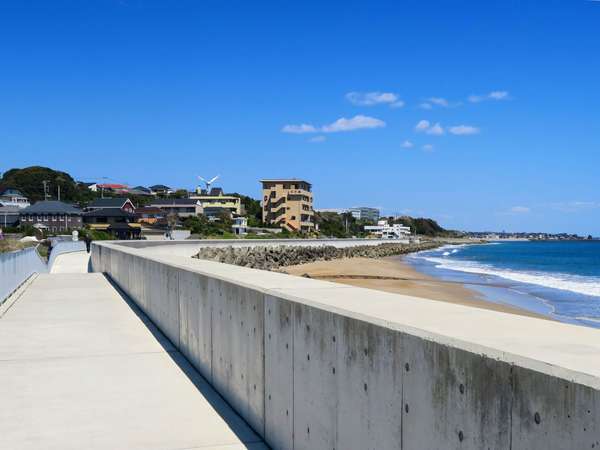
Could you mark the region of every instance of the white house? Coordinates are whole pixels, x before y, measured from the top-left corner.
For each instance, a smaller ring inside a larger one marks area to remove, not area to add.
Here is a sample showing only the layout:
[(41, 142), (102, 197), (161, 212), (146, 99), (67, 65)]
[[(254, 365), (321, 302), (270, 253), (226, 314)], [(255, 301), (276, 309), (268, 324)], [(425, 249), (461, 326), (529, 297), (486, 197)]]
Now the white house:
[(375, 236), (380, 239), (388, 239), (401, 240), (408, 241), (411, 233), (410, 228), (401, 224), (397, 224), (389, 225), (386, 220), (379, 220), (375, 226), (365, 226), (364, 229), (365, 231), (369, 231)]

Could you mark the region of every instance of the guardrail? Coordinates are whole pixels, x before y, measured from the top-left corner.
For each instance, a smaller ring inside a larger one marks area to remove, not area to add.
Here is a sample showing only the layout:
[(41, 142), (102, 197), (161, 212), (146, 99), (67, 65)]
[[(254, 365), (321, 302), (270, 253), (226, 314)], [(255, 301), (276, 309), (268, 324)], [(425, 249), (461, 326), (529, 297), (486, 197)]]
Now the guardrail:
[(556, 450), (598, 448), (600, 440), (600, 332), (594, 329), (387, 293), (190, 258), (162, 255), (119, 243), (98, 242), (92, 245), (92, 268), (107, 273), (269, 445), (276, 449), (375, 449), (434, 450), (459, 449)]
[(4, 302), (16, 289), (35, 273), (46, 273), (50, 272), (55, 260), (59, 255), (72, 252), (85, 251), (85, 243), (81, 241), (55, 241), (49, 259), (47, 263), (40, 257), (35, 247), (32, 247), (17, 251), (0, 254), (0, 304)]
[(44, 273), (48, 271), (48, 267), (38, 254), (35, 247), (31, 247), (22, 250), (0, 254), (0, 305), (24, 282), (35, 273)]
[(51, 251), (50, 256), (48, 263), (48, 271), (51, 271), (56, 258), (60, 255), (67, 253), (77, 252), (86, 250), (86, 246), (84, 241), (68, 241), (55, 241)]

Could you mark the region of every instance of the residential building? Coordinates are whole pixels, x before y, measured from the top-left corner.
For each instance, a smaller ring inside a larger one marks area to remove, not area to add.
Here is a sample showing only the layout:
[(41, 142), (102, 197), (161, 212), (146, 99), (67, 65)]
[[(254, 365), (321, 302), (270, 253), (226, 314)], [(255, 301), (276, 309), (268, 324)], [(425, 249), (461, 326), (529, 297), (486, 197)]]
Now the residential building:
[(59, 232), (82, 228), (82, 212), (81, 210), (63, 202), (57, 201), (40, 201), (20, 211), (20, 225), (28, 225), (54, 232)]
[(378, 238), (383, 239), (397, 239), (408, 241), (411, 234), (410, 227), (404, 226), (401, 224), (395, 224), (391, 225), (385, 220), (379, 220), (375, 226), (365, 226), (364, 229), (366, 231), (370, 231), (372, 235)]
[(352, 207), (347, 210), (355, 219), (360, 220), (366, 220), (374, 222), (378, 222), (380, 215), (379, 209), (370, 207)]
[(236, 235), (243, 235), (247, 234), (248, 226), (247, 219), (248, 218), (244, 217), (239, 216), (241, 217), (234, 217), (233, 219), (232, 230)]
[(132, 195), (145, 196), (150, 196), (155, 195), (150, 188), (149, 188), (142, 186), (136, 186), (128, 189), (128, 194)]
[(118, 193), (127, 192), (128, 186), (124, 184), (114, 183), (97, 183), (95, 184), (90, 184), (87, 188), (94, 192), (110, 193), (111, 192)]
[(314, 218), (312, 186), (309, 182), (298, 179), (265, 179), (260, 181), (262, 184), (263, 195), (262, 204), (262, 214), (263, 222), (281, 227), (293, 232), (312, 232), (315, 228)]
[(160, 208), (156, 207), (140, 207), (136, 209), (135, 214), (137, 222), (142, 224), (149, 225), (162, 225), (166, 224), (166, 215)]
[(18, 225), (19, 221), (19, 216), (22, 208), (15, 206), (0, 206), (0, 228), (13, 227)]
[(151, 207), (160, 209), (166, 217), (168, 214), (175, 214), (180, 217), (184, 218), (192, 216), (196, 216), (202, 214), (202, 207), (200, 201), (195, 199), (187, 198), (178, 199), (174, 198), (164, 199), (157, 198), (157, 199), (152, 200), (148, 206)]
[(135, 213), (135, 207), (133, 203), (128, 198), (124, 197), (114, 197), (110, 198), (105, 198), (97, 199), (93, 201), (87, 206), (86, 210), (89, 211), (98, 209), (102, 209), (111, 208), (109, 209), (118, 208), (129, 213)]
[(25, 208), (30, 206), (30, 203), (27, 197), (24, 196), (19, 190), (12, 188), (8, 188), (0, 192), (0, 206), (15, 206), (21, 208)]
[(239, 197), (226, 195), (220, 187), (212, 188), (207, 194), (206, 190), (201, 190), (200, 194), (192, 194), (189, 198), (200, 202), (203, 214), (210, 218), (215, 218), (224, 212), (232, 216), (240, 215), (243, 214), (241, 200)]
[(119, 240), (139, 239), (141, 232), (141, 224), (136, 223), (135, 215), (118, 207), (106, 208), (97, 209), (83, 213), (83, 222), (90, 230), (106, 231)]
[(174, 191), (169, 187), (165, 185), (158, 184), (156, 185), (150, 186), (149, 188), (153, 193), (161, 195), (169, 195), (173, 193)]

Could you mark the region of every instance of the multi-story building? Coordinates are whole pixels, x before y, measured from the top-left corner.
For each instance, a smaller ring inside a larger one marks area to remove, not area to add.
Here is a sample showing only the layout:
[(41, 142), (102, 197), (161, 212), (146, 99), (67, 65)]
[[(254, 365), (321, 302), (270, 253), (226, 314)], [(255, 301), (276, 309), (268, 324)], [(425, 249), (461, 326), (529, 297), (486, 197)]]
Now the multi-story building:
[(189, 198), (170, 198), (168, 199), (155, 199), (150, 202), (148, 206), (153, 208), (157, 208), (161, 210), (165, 216), (172, 214), (176, 214), (178, 217), (183, 218), (200, 215), (203, 212), (201, 203), (197, 200)]
[(13, 206), (21, 208), (25, 208), (30, 206), (30, 203), (27, 197), (24, 196), (18, 189), (9, 188), (0, 192), (0, 206)]
[(68, 204), (58, 201), (40, 201), (20, 211), (20, 222), (21, 226), (28, 225), (54, 232), (73, 230), (82, 228), (82, 211)]
[(379, 209), (370, 207), (352, 207), (347, 210), (355, 219), (360, 220), (367, 220), (373, 222), (379, 221), (380, 213)]
[(202, 190), (194, 195), (190, 195), (189, 199), (199, 201), (202, 207), (202, 214), (208, 217), (217, 217), (224, 212), (233, 216), (238, 216), (243, 214), (241, 200), (239, 197), (230, 195), (225, 195), (221, 188), (213, 188), (208, 192)]
[(262, 218), (264, 223), (281, 227), (293, 232), (310, 232), (314, 230), (315, 226), (314, 218), (312, 186), (309, 182), (297, 179), (266, 179), (261, 181), (263, 190), (262, 207)]
[(117, 208), (131, 214), (135, 213), (135, 207), (133, 203), (128, 198), (124, 197), (114, 197), (112, 198), (106, 198), (96, 199), (87, 206), (86, 211), (89, 211), (101, 209), (110, 209)]
[(141, 224), (135, 222), (135, 215), (131, 212), (122, 209), (118, 207), (108, 207), (93, 210), (83, 213), (83, 220), (87, 227), (92, 230), (105, 231), (111, 234), (116, 238), (122, 240), (139, 239), (141, 232)]

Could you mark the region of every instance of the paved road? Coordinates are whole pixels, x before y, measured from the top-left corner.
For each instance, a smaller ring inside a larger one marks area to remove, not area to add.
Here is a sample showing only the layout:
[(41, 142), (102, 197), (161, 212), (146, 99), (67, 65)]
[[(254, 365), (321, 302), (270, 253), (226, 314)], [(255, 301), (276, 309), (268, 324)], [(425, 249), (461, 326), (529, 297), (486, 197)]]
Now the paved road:
[[(201, 449), (206, 450), (267, 449), (260, 439), (171, 345), (159, 331), (118, 293), (102, 274), (82, 273), (38, 275), (0, 316), (0, 449), (157, 449), (164, 450)], [(62, 264), (60, 271), (70, 264)]]
[(51, 269), (51, 273), (88, 273), (88, 266), (90, 258), (90, 254), (84, 251), (80, 251), (78, 252), (73, 252), (62, 254), (56, 257)]

